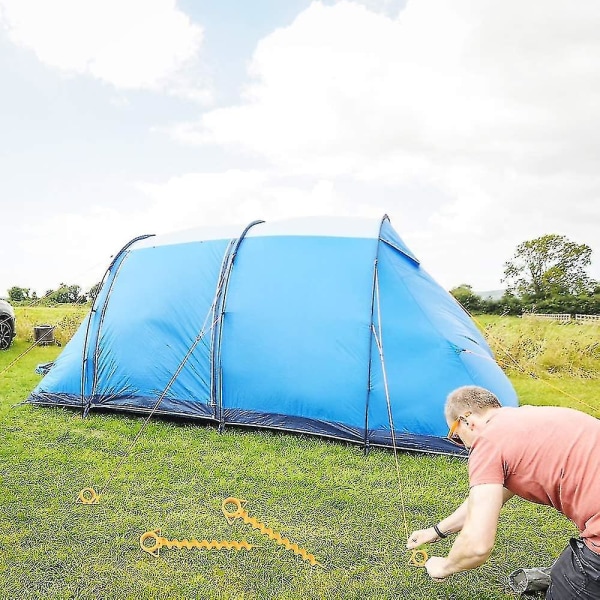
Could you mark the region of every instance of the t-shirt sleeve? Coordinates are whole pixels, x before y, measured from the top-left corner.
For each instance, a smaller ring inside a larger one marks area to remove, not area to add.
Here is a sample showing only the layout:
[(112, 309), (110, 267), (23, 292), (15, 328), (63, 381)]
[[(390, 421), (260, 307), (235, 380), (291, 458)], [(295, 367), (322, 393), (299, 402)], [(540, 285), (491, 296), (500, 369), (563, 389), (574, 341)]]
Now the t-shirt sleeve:
[(470, 487), (483, 484), (500, 484), (504, 485), (506, 478), (504, 467), (504, 461), (501, 453), (494, 443), (486, 439), (479, 439), (473, 446), (470, 454), (468, 463), (469, 477), (469, 483)]

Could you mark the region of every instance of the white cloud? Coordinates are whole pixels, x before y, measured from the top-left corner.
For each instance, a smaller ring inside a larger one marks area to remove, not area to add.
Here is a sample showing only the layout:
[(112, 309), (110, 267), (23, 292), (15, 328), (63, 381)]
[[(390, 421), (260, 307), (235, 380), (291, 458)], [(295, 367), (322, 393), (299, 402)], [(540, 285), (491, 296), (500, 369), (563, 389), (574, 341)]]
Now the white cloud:
[(54, 0), (50, 2), (43, 0), (0, 0), (0, 23), (4, 24), (10, 38), (15, 44), (32, 50), (41, 62), (71, 75), (89, 75), (120, 89), (163, 90), (207, 101), (209, 94), (206, 85), (199, 81), (190, 81), (183, 71), (197, 61), (203, 37), (203, 30), (178, 9), (174, 0)]
[(257, 219), (269, 220), (314, 215), (348, 214), (358, 216), (382, 216), (384, 211), (381, 206), (357, 202), (352, 204), (338, 194), (333, 183), (326, 179), (312, 181), (290, 180), (266, 171), (252, 171), (230, 170), (225, 172), (203, 173), (190, 173), (172, 178), (161, 184), (139, 183), (137, 187), (152, 201), (152, 206), (146, 210), (143, 222), (152, 223), (157, 232), (173, 231), (203, 224), (208, 225), (237, 223), (244, 224)]
[[(149, 202), (142, 214), (129, 215), (115, 226), (108, 215), (95, 214), (98, 229), (120, 233), (115, 243), (97, 242), (114, 251), (137, 233), (169, 231), (209, 223), (227, 223), (317, 214), (379, 216), (388, 212), (394, 226), (430, 272), (447, 288), (465, 282), (487, 290), (499, 287), (503, 262), (510, 258), (518, 243), (548, 233), (558, 233), (594, 247), (595, 277), (600, 278), (598, 231), (600, 223), (600, 174), (597, 168), (600, 137), (600, 5), (596, 0), (503, 0), (410, 0), (402, 12), (394, 0), (341, 1), (329, 6), (314, 2), (288, 26), (275, 30), (259, 42), (249, 63), (248, 79), (237, 104), (206, 111), (198, 120), (174, 126), (169, 133), (180, 142), (202, 145), (201, 152), (211, 153), (215, 145), (224, 147), (208, 161), (215, 173), (181, 173), (175, 165), (163, 183), (137, 183)], [(173, 2), (107, 1), (86, 13), (81, 2), (61, 0), (37, 5), (37, 18), (29, 18), (32, 0), (0, 0), (1, 18), (15, 42), (34, 50), (43, 62), (72, 73), (85, 73), (111, 82), (117, 89), (114, 102), (123, 102), (121, 89), (134, 86), (162, 90), (198, 52), (203, 32), (180, 13)], [(134, 67), (144, 53), (112, 50), (103, 51), (110, 40), (139, 39), (141, 48), (149, 45), (152, 35), (132, 34), (138, 26), (147, 34), (161, 20), (167, 25), (147, 55), (160, 52), (155, 69)], [(179, 78), (192, 94), (199, 89)], [(147, 26), (135, 17), (143, 14), (148, 16)], [(251, 164), (255, 171), (234, 167)]]
[(557, 161), (579, 170), (582, 161), (568, 153), (585, 139), (598, 141), (600, 135), (587, 130), (600, 111), (600, 39), (596, 34), (600, 25), (600, 4), (585, 0), (575, 6), (566, 0), (527, 3), (538, 10), (526, 9), (516, 0), (499, 3), (486, 0), (420, 0), (409, 4), (396, 20), (373, 12), (355, 3), (342, 2), (330, 7), (315, 2), (288, 27), (274, 32), (259, 43), (250, 66), (251, 83), (247, 85), (242, 104), (207, 112), (199, 122), (180, 125), (175, 134), (188, 141), (241, 145), (280, 164), (296, 165), (312, 171), (333, 166), (345, 171), (394, 155), (450, 164), (474, 162), (492, 167), (509, 160), (529, 169), (554, 169)]
[(375, 12), (356, 2), (342, 1), (330, 7), (315, 1), (288, 26), (275, 31), (258, 44), (249, 67), (249, 80), (239, 104), (205, 112), (198, 121), (180, 124), (171, 133), (184, 143), (217, 144), (267, 159), (278, 171), (334, 180), (342, 175), (363, 182), (431, 186), (450, 199), (428, 219), (428, 232), (421, 235), (449, 255), (455, 252), (457, 238), (468, 238), (469, 252), (478, 246), (496, 251), (494, 280), (498, 282), (503, 261), (509, 259), (517, 243), (551, 231), (571, 235), (577, 243), (597, 244), (597, 229), (600, 222), (600, 174), (597, 167), (600, 133), (600, 4), (595, 0), (535, 0), (523, 3), (519, 0), (413, 0), (396, 16)]
[(232, 170), (218, 172), (189, 173), (172, 177), (160, 184), (139, 181), (126, 195), (138, 198), (135, 206), (123, 202), (119, 209), (109, 208), (96, 203), (76, 211), (51, 213), (40, 219), (16, 222), (15, 243), (10, 246), (11, 258), (0, 275), (0, 298), (10, 286), (33, 287), (40, 295), (62, 283), (76, 283), (87, 289), (101, 279), (112, 258), (128, 241), (142, 234), (164, 233), (196, 227), (229, 224), (244, 225), (258, 219), (270, 221), (295, 216), (347, 214), (358, 216), (383, 216), (383, 207), (361, 202), (350, 203), (338, 193), (334, 182), (324, 179), (316, 181), (282, 178), (268, 171)]

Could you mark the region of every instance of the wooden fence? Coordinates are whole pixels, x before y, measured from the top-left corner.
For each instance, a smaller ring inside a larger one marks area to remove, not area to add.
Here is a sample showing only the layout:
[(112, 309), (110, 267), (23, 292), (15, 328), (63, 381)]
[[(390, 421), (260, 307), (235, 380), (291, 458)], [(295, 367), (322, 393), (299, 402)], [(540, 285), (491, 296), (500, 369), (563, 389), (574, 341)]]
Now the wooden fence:
[(592, 315), (576, 314), (574, 318), (575, 318), (576, 321), (599, 322), (600, 322), (600, 315)]
[(563, 322), (577, 321), (582, 322), (600, 322), (600, 315), (590, 315), (578, 314), (572, 315), (568, 313), (547, 314), (539, 313), (523, 313), (523, 318), (532, 318), (552, 320)]

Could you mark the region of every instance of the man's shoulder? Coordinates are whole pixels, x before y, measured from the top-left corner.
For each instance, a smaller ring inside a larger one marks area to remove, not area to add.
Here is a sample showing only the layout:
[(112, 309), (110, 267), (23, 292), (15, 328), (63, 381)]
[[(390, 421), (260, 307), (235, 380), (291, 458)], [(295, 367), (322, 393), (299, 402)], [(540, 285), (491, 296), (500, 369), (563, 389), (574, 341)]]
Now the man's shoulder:
[(544, 448), (548, 450), (561, 447), (571, 447), (574, 441), (583, 437), (596, 443), (600, 442), (600, 421), (587, 413), (566, 407), (550, 406), (538, 406), (525, 405), (518, 407), (509, 407), (498, 409), (497, 414), (483, 431), (481, 436), (480, 445), (488, 451), (492, 448), (499, 449), (504, 456), (520, 452), (525, 448)]
[(500, 420), (511, 419), (534, 419), (538, 418), (542, 419), (549, 418), (585, 418), (590, 416), (582, 412), (571, 408), (556, 406), (548, 406), (526, 405), (527, 404), (516, 407), (502, 407), (497, 410), (497, 414)]

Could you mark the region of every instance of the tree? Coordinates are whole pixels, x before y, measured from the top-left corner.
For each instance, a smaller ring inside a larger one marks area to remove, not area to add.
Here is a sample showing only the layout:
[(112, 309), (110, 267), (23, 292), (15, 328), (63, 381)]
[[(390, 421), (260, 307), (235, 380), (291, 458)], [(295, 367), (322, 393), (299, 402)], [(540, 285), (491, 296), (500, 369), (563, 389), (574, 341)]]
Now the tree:
[(507, 291), (535, 299), (544, 299), (563, 294), (582, 294), (592, 290), (595, 284), (584, 271), (591, 263), (591, 248), (584, 244), (576, 244), (564, 236), (554, 234), (550, 234), (519, 244), (511, 261), (505, 263), (504, 277), (501, 281), (507, 283)]
[(58, 303), (81, 303), (86, 301), (87, 299), (85, 295), (81, 295), (81, 287), (78, 285), (68, 285), (64, 283), (61, 283), (58, 289), (54, 291), (49, 291), (46, 296), (51, 300)]
[(9, 296), (9, 300), (13, 302), (18, 302), (28, 300), (30, 299), (30, 288), (23, 288), (16, 286), (12, 286), (8, 291)]
[(91, 287), (88, 293), (89, 297), (92, 302), (94, 302), (101, 288), (102, 282), (98, 282)]
[(468, 312), (472, 312), (480, 310), (482, 304), (482, 300), (480, 296), (474, 293), (471, 286), (467, 284), (462, 284), (457, 287), (450, 290), (450, 292), (453, 296)]

